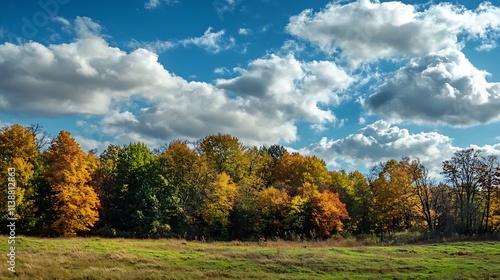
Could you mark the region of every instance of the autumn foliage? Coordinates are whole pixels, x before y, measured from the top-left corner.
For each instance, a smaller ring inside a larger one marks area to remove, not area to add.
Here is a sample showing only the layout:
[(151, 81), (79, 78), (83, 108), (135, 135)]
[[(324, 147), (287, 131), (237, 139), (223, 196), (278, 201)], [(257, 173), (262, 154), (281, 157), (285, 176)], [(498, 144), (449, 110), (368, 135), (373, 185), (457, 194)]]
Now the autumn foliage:
[(51, 187), (52, 197), (52, 206), (55, 213), (55, 220), (51, 227), (58, 233), (62, 235), (75, 235), (79, 232), (89, 231), (98, 219), (98, 212), (99, 200), (96, 193), (88, 184), (91, 178), (91, 173), (95, 168), (89, 160), (85, 152), (83, 152), (75, 140), (70, 137), (70, 133), (65, 131), (61, 131), (57, 138), (53, 140), (45, 157), (47, 164), (46, 172), (45, 176)]
[[(152, 150), (143, 143), (132, 143), (122, 146), (110, 145), (99, 154), (96, 150), (84, 152), (68, 132), (62, 131), (47, 144), (47, 134), (41, 134), (39, 125), (28, 126), (14, 125), (0, 128), (0, 194), (7, 195), (6, 168), (15, 168), (17, 181), (16, 199), (19, 234), (54, 236), (91, 235), (133, 237), (175, 237), (199, 239), (246, 239), (281, 238), (290, 239), (325, 238), (341, 234), (374, 234), (382, 237), (401, 231), (420, 231), (439, 235), (458, 234), (474, 235), (499, 233), (500, 229), (500, 167), (498, 159), (473, 149), (459, 151), (443, 164), (443, 182), (438, 183), (430, 177), (427, 168), (417, 159), (392, 159), (374, 166), (367, 176), (358, 171), (329, 171), (324, 161), (317, 157), (291, 153), (281, 146), (246, 147), (235, 137), (225, 134), (209, 135), (197, 142), (175, 141), (158, 149)], [(0, 209), (0, 218), (5, 225), (7, 214), (4, 209)]]

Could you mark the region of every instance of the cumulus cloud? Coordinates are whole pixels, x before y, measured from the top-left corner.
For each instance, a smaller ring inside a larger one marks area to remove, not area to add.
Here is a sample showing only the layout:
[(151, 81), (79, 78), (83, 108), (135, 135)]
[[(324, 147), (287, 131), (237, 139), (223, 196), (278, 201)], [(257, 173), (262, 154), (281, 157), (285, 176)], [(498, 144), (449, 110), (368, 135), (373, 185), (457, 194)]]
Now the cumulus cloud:
[(416, 6), (399, 2), (382, 2), (367, 0), (358, 0), (347, 4), (342, 4), (338, 1), (329, 4), (322, 10), (315, 13), (309, 9), (302, 12), (298, 15), (291, 17), (286, 29), (291, 34), (314, 43), (322, 50), (330, 54), (340, 50), (342, 54), (355, 61), (374, 60), (400, 55), (417, 56), (447, 48), (458, 48), (460, 44), (459, 36), (465, 34), (465, 39), (481, 39), (489, 42), (491, 34), (500, 30), (500, 8), (494, 6), (489, 3), (482, 3), (476, 10), (469, 10), (463, 7), (446, 3), (434, 4), (422, 11)]
[(51, 45), (47, 47), (35, 42), (18, 45), (7, 43), (0, 45), (0, 107), (3, 112), (37, 115), (84, 114), (106, 114), (114, 102), (141, 93), (150, 93), (152, 88), (160, 83), (163, 75), (168, 79), (163, 83), (168, 83), (169, 74), (157, 61), (156, 54), (140, 49), (128, 54), (116, 48), (111, 47), (101, 37), (80, 39), (70, 44)]
[[(130, 141), (141, 141), (152, 146), (175, 139), (198, 139), (210, 133), (229, 133), (238, 137), (246, 144), (256, 145), (293, 142), (298, 139), (296, 122), (327, 123), (335, 120), (334, 113), (324, 108), (323, 104), (338, 104), (343, 97), (340, 92), (351, 84), (353, 79), (333, 63), (325, 61), (299, 62), (291, 55), (284, 57), (273, 55), (250, 62), (249, 69), (234, 69), (233, 73), (240, 76), (232, 79), (219, 80), (214, 84), (186, 80), (171, 73), (159, 63), (157, 54), (141, 48), (129, 53), (108, 44), (103, 38), (96, 36), (81, 37), (71, 43), (57, 44), (45, 46), (35, 42), (20, 44), (3, 43), (0, 47), (0, 110), (5, 113), (35, 116), (58, 116), (65, 115), (82, 116), (93, 115), (101, 132), (117, 143), (126, 143)], [(250, 83), (255, 75), (263, 78), (254, 85)], [(81, 138), (87, 147), (97, 144)]]
[(322, 157), (328, 163), (333, 166), (339, 166), (341, 162), (346, 162), (353, 165), (360, 163), (366, 167), (370, 167), (380, 162), (386, 161), (393, 158), (400, 159), (404, 156), (417, 157), (437, 174), (441, 166), (442, 161), (448, 158), (457, 148), (452, 145), (452, 139), (444, 135), (434, 132), (411, 133), (406, 129), (397, 127), (386, 121), (380, 120), (371, 124), (344, 138), (335, 140), (331, 139), (323, 138), (317, 143), (311, 145), (300, 150), (300, 152), (307, 154), (313, 154)]
[(354, 79), (331, 61), (300, 62), (291, 54), (284, 57), (273, 55), (252, 61), (249, 66), (240, 76), (232, 79), (220, 79), (215, 83), (218, 87), (235, 93), (244, 97), (267, 112), (274, 112), (279, 113), (273, 117), (284, 116), (291, 118), (300, 118), (313, 123), (322, 123), (333, 122), (337, 119), (329, 109), (322, 109), (320, 105), (337, 105), (344, 96), (340, 93), (352, 83)]
[(492, 122), (500, 119), (500, 84), (486, 81), (487, 73), (476, 69), (469, 61), (464, 54), (457, 50), (450, 49), (427, 55), (421, 58), (413, 59), (404, 67), (398, 70), (379, 87), (376, 93), (368, 97), (364, 102), (364, 106), (372, 112), (383, 116), (392, 121), (397, 122), (407, 120), (418, 123), (444, 124), (454, 126), (468, 126)]

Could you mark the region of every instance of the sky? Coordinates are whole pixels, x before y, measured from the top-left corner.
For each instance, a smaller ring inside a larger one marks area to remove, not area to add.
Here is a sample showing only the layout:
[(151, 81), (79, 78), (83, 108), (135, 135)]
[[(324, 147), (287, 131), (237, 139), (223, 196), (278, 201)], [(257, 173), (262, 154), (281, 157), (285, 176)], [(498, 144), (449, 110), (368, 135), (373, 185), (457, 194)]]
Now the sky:
[(366, 170), (380, 162), (405, 156), (420, 159), (438, 176), (442, 161), (448, 159), (459, 149), (474, 147), (488, 154), (500, 155), (500, 1), (385, 1), (215, 0), (211, 1), (175, 0), (85, 1), (67, 0), (14, 1), (4, 0), (0, 9), (0, 125), (40, 123), (52, 136), (63, 130), (69, 130), (84, 150), (97, 148), (101, 153), (110, 143), (122, 145), (139, 141), (156, 148), (175, 140), (197, 140), (210, 134), (227, 133), (237, 137), (246, 145), (255, 146), (278, 144), (306, 155), (315, 155), (323, 159), (331, 170)]

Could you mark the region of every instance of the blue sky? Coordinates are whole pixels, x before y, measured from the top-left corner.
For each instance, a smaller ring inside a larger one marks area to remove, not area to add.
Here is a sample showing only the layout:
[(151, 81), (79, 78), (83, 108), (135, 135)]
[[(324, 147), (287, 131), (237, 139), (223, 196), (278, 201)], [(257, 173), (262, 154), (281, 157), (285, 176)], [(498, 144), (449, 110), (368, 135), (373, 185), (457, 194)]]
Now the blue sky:
[(418, 157), (437, 173), (441, 162), (458, 149), (472, 146), (493, 154), (500, 154), (500, 68), (499, 63), (500, 1), (483, 2), (469, 1), (339, 1), (217, 0), (211, 1), (157, 0), (113, 1), (42, 0), (38, 1), (4, 1), (0, 13), (0, 123), (4, 125), (40, 123), (53, 136), (63, 129), (70, 131), (84, 149), (98, 148), (101, 152), (109, 143), (123, 144), (139, 140), (154, 148), (176, 139), (195, 140), (214, 133), (230, 133), (249, 145), (280, 144), (305, 154), (316, 155), (324, 159), (331, 169), (366, 169), (379, 161), (405, 156)]

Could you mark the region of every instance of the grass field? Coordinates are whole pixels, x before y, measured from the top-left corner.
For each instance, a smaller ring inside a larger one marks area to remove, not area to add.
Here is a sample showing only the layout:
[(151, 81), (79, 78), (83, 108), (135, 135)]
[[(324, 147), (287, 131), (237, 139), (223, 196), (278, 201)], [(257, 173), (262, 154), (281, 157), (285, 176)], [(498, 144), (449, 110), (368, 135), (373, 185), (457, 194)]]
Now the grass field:
[(4, 260), (0, 278), (5, 279), (15, 277), (19, 279), (224, 279), (500, 279), (500, 242), (472, 242), (395, 246), (358, 246), (354, 243), (341, 246), (336, 242), (286, 242), (282, 241), (254, 243), (238, 242), (222, 242), (206, 243), (167, 239), (148, 240), (86, 238), (68, 238), (48, 239), (25, 237), (18, 238), (16, 250), (16, 274), (8, 271), (7, 257), (8, 247), (6, 236), (0, 246)]

